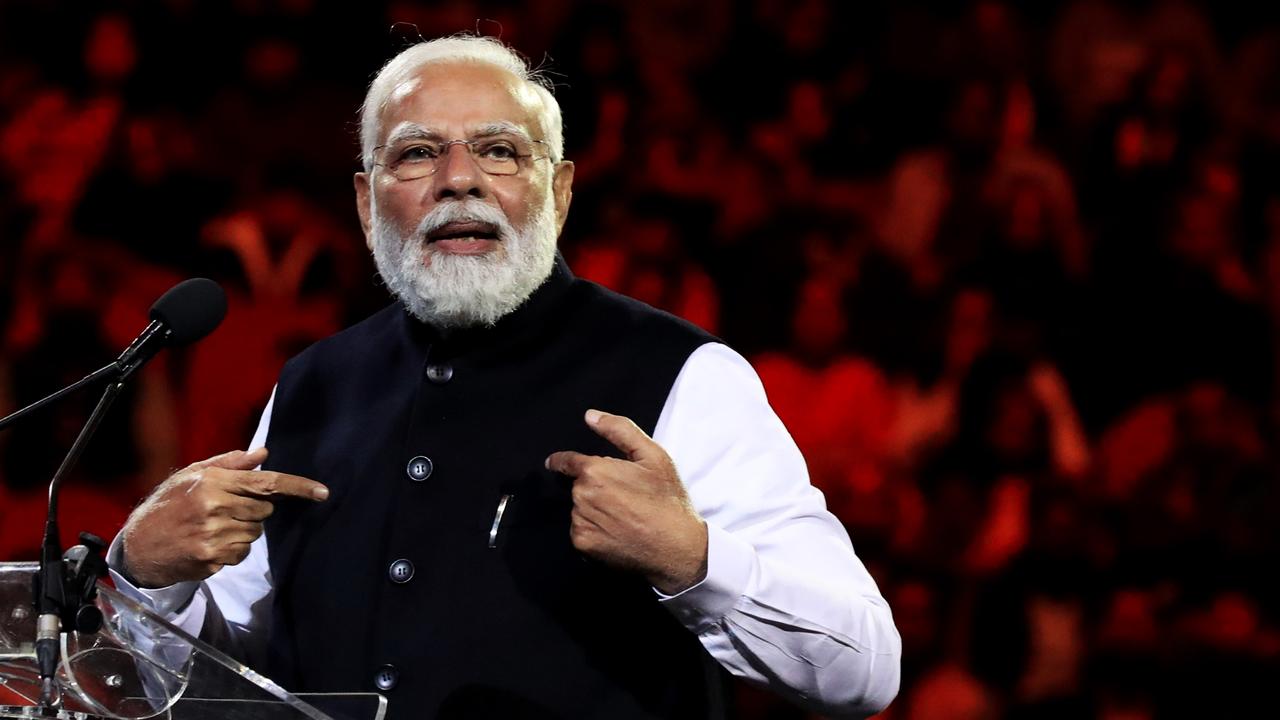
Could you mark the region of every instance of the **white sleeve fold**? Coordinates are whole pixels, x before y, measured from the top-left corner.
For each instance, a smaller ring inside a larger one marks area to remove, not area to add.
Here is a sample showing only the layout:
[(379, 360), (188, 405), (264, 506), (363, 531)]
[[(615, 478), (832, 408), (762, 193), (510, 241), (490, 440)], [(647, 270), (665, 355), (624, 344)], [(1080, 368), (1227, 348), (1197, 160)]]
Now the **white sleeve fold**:
[(856, 555), (843, 525), (826, 509), (823, 495), (809, 483), (806, 466), (794, 441), (770, 407), (758, 377), (744, 358), (722, 344), (707, 344), (693, 353), (678, 376), (655, 429), (655, 439), (671, 455), (695, 507), (708, 523), (708, 575), (700, 584), (661, 601), (685, 627), (694, 632), (711, 655), (732, 673), (768, 687), (810, 709), (833, 716), (867, 716), (883, 710), (897, 693), (900, 679), (901, 642), (888, 607), (871, 576)]

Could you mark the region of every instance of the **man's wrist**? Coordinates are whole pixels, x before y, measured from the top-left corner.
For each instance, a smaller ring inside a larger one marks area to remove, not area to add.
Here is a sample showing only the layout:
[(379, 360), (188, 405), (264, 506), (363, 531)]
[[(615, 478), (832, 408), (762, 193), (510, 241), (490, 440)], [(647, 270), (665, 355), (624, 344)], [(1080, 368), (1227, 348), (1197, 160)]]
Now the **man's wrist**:
[(726, 531), (708, 523), (707, 575), (700, 582), (672, 596), (667, 596), (655, 587), (660, 602), (689, 630), (700, 633), (721, 620), (738, 602), (751, 585), (755, 574), (756, 558), (754, 548), (747, 542)]
[(161, 587), (146, 587), (128, 571), (122, 533), (114, 539), (107, 551), (107, 560), (111, 575), (117, 590), (137, 601), (154, 609), (157, 613), (167, 616), (182, 612), (190, 605), (200, 583), (196, 582), (179, 582)]
[(702, 582), (707, 575), (708, 563), (708, 532), (706, 522), (699, 518), (696, 539), (691, 545), (700, 549), (690, 554), (689, 560), (680, 564), (680, 569), (650, 579), (652, 586), (661, 593), (668, 596), (674, 596)]
[(114, 556), (108, 558), (110, 567), (119, 575), (128, 581), (132, 585), (138, 589), (151, 590), (166, 588), (174, 585), (178, 581), (168, 581), (147, 576), (145, 572), (141, 577), (136, 573), (134, 568), (129, 561), (128, 540), (128, 527), (121, 533), (118, 551)]

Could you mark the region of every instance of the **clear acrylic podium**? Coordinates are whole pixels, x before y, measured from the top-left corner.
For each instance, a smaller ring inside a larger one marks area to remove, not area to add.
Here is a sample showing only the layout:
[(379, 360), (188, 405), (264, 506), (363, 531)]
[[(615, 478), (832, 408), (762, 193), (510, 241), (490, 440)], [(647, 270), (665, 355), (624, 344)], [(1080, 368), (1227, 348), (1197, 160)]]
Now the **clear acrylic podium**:
[(103, 628), (94, 634), (66, 633), (62, 634), (62, 661), (57, 678), (62, 694), (62, 709), (55, 715), (38, 714), (35, 708), (40, 686), (35, 653), (35, 616), (32, 604), (32, 579), (38, 563), (0, 563), (0, 718), (62, 718), (66, 720), (141, 720), (152, 717), (167, 720), (383, 720), (387, 700), (377, 693), (293, 695), (274, 682), (164, 620), (141, 605), (100, 583), (97, 604), (104, 616)]

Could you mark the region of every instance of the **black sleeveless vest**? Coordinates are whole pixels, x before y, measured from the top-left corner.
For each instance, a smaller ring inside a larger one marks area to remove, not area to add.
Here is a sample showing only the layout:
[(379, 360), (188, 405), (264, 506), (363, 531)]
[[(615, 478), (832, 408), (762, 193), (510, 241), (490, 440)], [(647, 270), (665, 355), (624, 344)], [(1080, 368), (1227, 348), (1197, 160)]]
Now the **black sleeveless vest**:
[[(611, 569), (576, 552), (568, 536), (571, 480), (543, 469), (544, 458), (558, 449), (617, 456), (619, 452), (584, 425), (583, 414), (590, 407), (628, 416), (651, 435), (673, 382), (692, 350), (714, 338), (687, 323), (573, 276), (559, 257), (552, 275), (525, 304), (490, 328), (439, 333), (395, 305), (297, 355), (281, 372), (270, 423), (267, 468), (313, 478), (331, 488), (328, 502), (281, 501), (266, 527), (274, 592), (266, 673), (295, 692), (375, 691), (389, 696), (389, 718), (705, 718), (719, 714), (719, 669), (692, 634), (661, 607), (645, 579)], [(502, 497), (509, 496), (493, 542), (490, 536)]]

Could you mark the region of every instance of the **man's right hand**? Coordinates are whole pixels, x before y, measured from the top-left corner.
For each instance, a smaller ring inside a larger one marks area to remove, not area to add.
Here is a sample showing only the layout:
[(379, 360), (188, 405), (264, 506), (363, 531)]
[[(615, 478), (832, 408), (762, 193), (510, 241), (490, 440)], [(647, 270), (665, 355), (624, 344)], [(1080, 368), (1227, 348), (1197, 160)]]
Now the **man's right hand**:
[(326, 486), (303, 477), (274, 472), (253, 470), (267, 458), (267, 449), (261, 448), (251, 452), (233, 451), (188, 466), (167, 479), (130, 515), (121, 534), (125, 568), (119, 568), (141, 587), (158, 588), (184, 581), (202, 581), (226, 565), (236, 565), (248, 556), (251, 544), (263, 534), (263, 521), (273, 513), (272, 499), (284, 495), (320, 501), (329, 497)]

